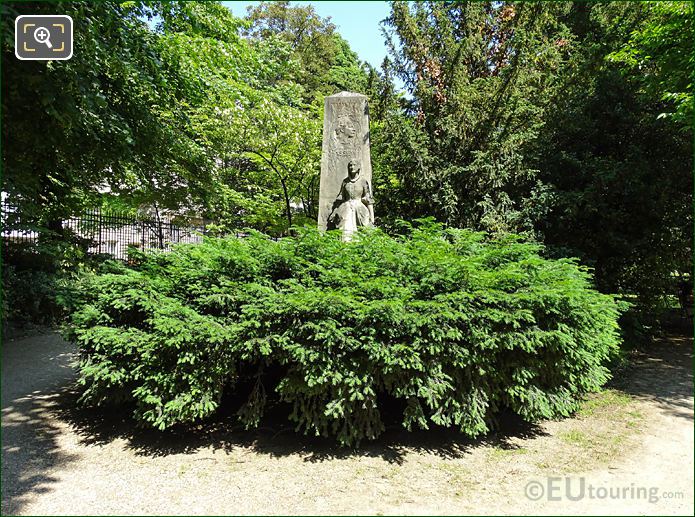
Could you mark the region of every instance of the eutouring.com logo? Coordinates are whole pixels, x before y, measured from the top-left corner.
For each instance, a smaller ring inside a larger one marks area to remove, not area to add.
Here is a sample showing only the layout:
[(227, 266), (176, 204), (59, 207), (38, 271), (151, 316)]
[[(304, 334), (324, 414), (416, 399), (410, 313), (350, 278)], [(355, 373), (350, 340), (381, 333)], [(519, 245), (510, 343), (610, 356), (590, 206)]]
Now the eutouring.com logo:
[(587, 499), (606, 500), (643, 500), (651, 503), (655, 503), (662, 499), (682, 499), (684, 496), (683, 492), (673, 491), (664, 491), (657, 487), (638, 486), (633, 483), (623, 486), (597, 486), (587, 482), (584, 477), (549, 477), (540, 481), (534, 480), (527, 483), (524, 490), (526, 498), (533, 501), (579, 501)]

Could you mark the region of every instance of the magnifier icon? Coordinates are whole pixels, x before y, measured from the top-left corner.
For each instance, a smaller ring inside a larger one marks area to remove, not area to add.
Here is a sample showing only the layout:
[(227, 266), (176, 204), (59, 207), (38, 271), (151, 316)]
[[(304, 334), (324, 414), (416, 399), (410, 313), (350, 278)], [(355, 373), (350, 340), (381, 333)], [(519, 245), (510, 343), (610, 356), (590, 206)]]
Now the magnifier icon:
[(52, 47), (50, 40), (50, 34), (49, 30), (44, 27), (38, 27), (34, 32), (34, 38), (37, 42), (41, 44), (45, 44), (50, 50)]

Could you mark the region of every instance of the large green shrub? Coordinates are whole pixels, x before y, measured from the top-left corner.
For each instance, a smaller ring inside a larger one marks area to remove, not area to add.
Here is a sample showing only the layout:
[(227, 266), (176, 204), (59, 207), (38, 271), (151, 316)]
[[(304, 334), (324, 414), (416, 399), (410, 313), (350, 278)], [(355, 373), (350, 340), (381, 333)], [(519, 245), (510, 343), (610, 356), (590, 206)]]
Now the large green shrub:
[(495, 240), (467, 230), (446, 230), (428, 221), (419, 221), (419, 229), (404, 228), (405, 236), (391, 237), (379, 230), (367, 231), (352, 243), (342, 243), (337, 235), (305, 230), (299, 236), (274, 242), (259, 234), (244, 238), (207, 239), (202, 245), (182, 245), (172, 252), (141, 255), (136, 270), (117, 265), (83, 280), (67, 334), (81, 350), (80, 376), (86, 403), (132, 402), (136, 421), (161, 429), (204, 417), (216, 411), (225, 388), (246, 400), (237, 412), (247, 427), (257, 426), (269, 397), (287, 403), (299, 430), (333, 436), (346, 445), (381, 434), (384, 406), (401, 409), (404, 427), (455, 426), (472, 436), (487, 432), (497, 413), (505, 407), (529, 420), (567, 415), (574, 411), (582, 394), (597, 390), (609, 377), (605, 362), (617, 350), (619, 305), (614, 298), (591, 289), (589, 272), (572, 260), (543, 259), (540, 246), (511, 237)]

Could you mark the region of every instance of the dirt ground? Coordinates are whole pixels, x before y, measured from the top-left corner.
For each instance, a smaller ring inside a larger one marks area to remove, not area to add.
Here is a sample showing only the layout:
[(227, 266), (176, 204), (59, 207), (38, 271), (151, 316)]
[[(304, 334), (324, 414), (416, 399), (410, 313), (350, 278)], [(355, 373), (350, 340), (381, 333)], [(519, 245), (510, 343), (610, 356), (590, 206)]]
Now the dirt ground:
[(534, 425), (511, 422), (496, 434), (481, 440), (469, 440), (454, 432), (407, 433), (392, 428), (378, 441), (354, 450), (337, 449), (330, 441), (301, 437), (285, 429), (266, 429), (243, 433), (225, 418), (203, 429), (163, 434), (135, 430), (131, 422), (112, 415), (74, 409), (74, 348), (52, 332), (5, 341), (2, 352), (2, 515), (129, 514), (495, 514), (693, 515), (693, 390), (692, 337), (676, 334), (653, 345), (647, 353), (636, 353), (608, 390), (589, 399), (576, 417)]

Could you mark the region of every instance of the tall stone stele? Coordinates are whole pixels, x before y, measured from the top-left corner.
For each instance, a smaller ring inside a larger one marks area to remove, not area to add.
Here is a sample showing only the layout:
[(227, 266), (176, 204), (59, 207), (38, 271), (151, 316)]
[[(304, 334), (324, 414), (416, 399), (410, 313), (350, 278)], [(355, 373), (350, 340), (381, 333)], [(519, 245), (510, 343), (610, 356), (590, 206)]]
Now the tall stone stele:
[(368, 104), (366, 95), (349, 92), (342, 92), (325, 98), (325, 106), (318, 218), (318, 230), (342, 229), (344, 240), (348, 241), (359, 226), (373, 226), (374, 220), (372, 189), (372, 173), (370, 153)]

